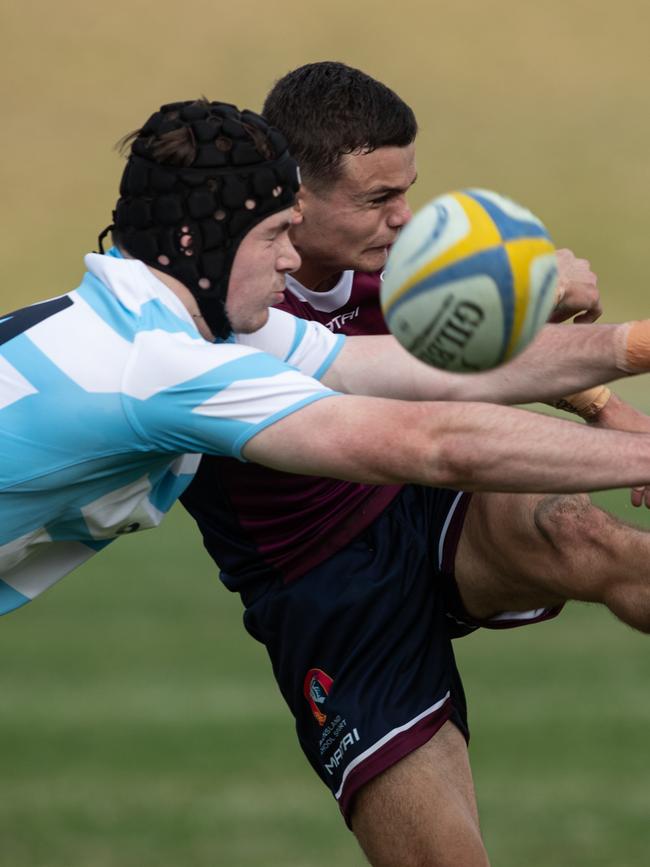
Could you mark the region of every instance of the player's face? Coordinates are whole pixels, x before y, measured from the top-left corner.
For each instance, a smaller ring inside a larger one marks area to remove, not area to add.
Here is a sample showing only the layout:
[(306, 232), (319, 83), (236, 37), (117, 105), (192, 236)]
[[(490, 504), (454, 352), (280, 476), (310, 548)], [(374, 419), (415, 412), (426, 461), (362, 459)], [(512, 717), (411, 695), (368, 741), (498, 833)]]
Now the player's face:
[(401, 229), (411, 217), (405, 194), (416, 179), (415, 146), (411, 144), (405, 147), (383, 147), (369, 153), (355, 153), (342, 157), (340, 178), (325, 190), (317, 192), (303, 186), (299, 195), (303, 222), (292, 231), (293, 241), (304, 262), (297, 277), (310, 288), (315, 289), (319, 281), (348, 269), (370, 272), (383, 268), (390, 248)]
[(298, 268), (300, 264), (300, 258), (289, 237), (289, 229), (302, 219), (294, 208), (288, 208), (263, 220), (248, 232), (238, 247), (230, 274), (226, 304), (226, 310), (234, 332), (251, 333), (262, 327), (267, 322), (269, 307), (282, 301), (285, 285), (285, 274)]

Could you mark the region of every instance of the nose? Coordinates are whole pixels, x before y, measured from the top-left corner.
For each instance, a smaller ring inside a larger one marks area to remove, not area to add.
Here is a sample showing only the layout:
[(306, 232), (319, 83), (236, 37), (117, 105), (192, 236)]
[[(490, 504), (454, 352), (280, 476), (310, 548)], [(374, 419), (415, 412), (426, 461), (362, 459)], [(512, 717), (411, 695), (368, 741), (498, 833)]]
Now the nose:
[(292, 272), (297, 270), (301, 264), (301, 257), (291, 241), (287, 234), (276, 263), (276, 269), (280, 272)]
[(394, 205), (389, 214), (387, 220), (389, 227), (393, 229), (400, 229), (411, 219), (412, 213), (405, 196), (401, 196), (394, 200)]

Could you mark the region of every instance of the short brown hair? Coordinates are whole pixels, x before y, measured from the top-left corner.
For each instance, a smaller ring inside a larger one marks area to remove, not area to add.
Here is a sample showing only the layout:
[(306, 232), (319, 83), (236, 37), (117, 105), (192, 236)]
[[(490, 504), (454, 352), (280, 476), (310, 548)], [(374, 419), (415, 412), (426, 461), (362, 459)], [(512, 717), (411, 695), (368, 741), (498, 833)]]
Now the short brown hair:
[(262, 111), (267, 120), (284, 134), (288, 141), (291, 152), (300, 165), (303, 178), (309, 185), (324, 187), (336, 181), (340, 174), (340, 161), (343, 154), (372, 151), (385, 146), (403, 147), (412, 143), (417, 133), (417, 123), (412, 109), (390, 88), (363, 72), (339, 62), (325, 61), (308, 64), (291, 71), (277, 81), (267, 96)]

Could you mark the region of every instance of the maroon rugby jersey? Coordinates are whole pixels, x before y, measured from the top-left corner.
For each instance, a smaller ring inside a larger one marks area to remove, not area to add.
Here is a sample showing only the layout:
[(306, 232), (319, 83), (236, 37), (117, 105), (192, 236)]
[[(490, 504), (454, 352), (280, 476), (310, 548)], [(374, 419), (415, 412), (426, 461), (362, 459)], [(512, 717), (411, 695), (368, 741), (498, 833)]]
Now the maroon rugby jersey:
[[(221, 569), (224, 582), (231, 590), (241, 590), (252, 581), (272, 573), (290, 582), (325, 560), (356, 537), (380, 515), (399, 492), (402, 486), (374, 486), (330, 479), (289, 474), (233, 459), (205, 455), (202, 460), (196, 477), (181, 499), (200, 527), (206, 547)], [(386, 333), (387, 329), (379, 304), (380, 275), (345, 272), (334, 289), (326, 293), (310, 293), (288, 276), (284, 302), (277, 306), (301, 318), (320, 322), (335, 332), (351, 335)]]
[(368, 274), (348, 271), (344, 273), (336, 287), (328, 293), (311, 292), (301, 287), (291, 276), (287, 278), (287, 289), (284, 302), (279, 307), (302, 319), (319, 321), (335, 333), (342, 333), (347, 335), (384, 334), (388, 331), (379, 303), (380, 277), (378, 273)]

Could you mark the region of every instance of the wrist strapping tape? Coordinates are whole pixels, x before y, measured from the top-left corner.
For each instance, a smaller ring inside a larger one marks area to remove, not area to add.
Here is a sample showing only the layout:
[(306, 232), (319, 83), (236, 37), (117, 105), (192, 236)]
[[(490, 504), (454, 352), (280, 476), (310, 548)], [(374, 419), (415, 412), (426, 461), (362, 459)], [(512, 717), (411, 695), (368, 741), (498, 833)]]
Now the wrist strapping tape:
[(617, 327), (615, 355), (617, 367), (621, 370), (630, 374), (650, 371), (650, 320), (645, 319), (626, 323)]
[(567, 396), (555, 403), (556, 408), (579, 415), (584, 419), (588, 421), (593, 420), (600, 412), (607, 403), (611, 396), (611, 392), (607, 386), (596, 386)]

